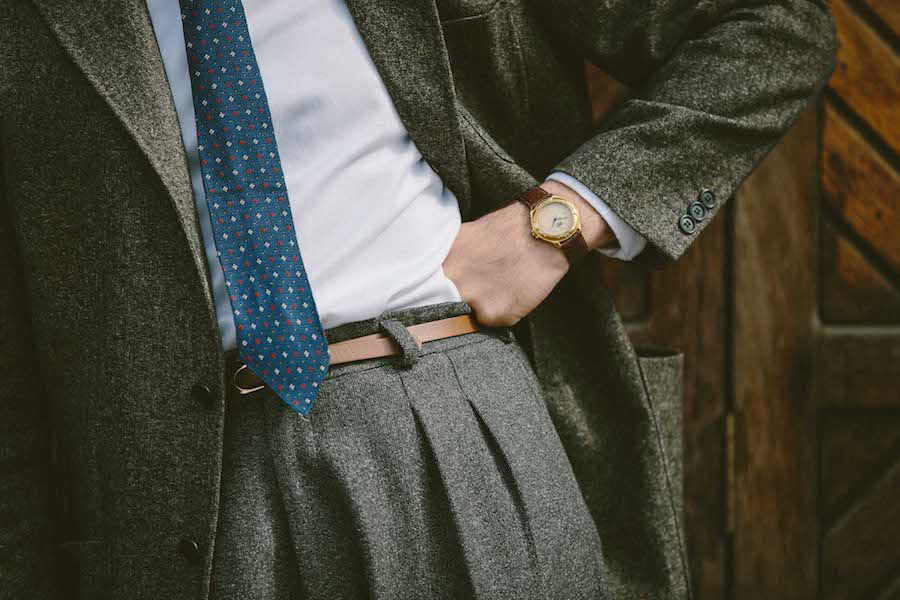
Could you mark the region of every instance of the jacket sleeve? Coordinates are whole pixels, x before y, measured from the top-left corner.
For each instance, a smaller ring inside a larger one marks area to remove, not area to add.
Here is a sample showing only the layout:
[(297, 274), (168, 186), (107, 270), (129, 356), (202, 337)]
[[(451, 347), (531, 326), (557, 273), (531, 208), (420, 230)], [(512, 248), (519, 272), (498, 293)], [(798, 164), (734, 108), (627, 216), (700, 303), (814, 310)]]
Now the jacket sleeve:
[[(833, 20), (821, 0), (648, 0), (536, 0), (554, 34), (576, 47), (572, 49), (634, 89), (636, 93), (609, 116), (598, 132), (552, 169), (571, 175), (589, 188), (649, 242), (661, 257), (677, 260), (746, 177), (780, 139), (823, 85), (834, 68), (836, 43)], [(703, 190), (709, 190), (701, 218), (679, 225)]]
[(0, 178), (0, 598), (47, 598), (52, 595), (54, 565), (51, 557), (49, 416), (43, 403), (35, 362), (21, 269), (13, 228), (3, 196), (2, 178)]

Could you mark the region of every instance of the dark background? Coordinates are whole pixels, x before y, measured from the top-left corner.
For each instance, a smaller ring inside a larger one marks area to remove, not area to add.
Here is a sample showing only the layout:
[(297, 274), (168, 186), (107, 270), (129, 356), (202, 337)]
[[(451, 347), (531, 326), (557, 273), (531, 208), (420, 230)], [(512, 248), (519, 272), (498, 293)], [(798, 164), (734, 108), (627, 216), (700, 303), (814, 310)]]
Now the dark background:
[[(822, 98), (799, 121), (681, 261), (651, 275), (605, 260), (598, 273), (616, 292), (617, 304), (636, 342), (677, 347), (685, 351), (684, 507), (692, 575), (697, 599), (881, 600), (900, 599), (900, 134), (900, 0), (830, 0), (841, 42), (837, 69)], [(630, 93), (588, 64), (596, 122)]]

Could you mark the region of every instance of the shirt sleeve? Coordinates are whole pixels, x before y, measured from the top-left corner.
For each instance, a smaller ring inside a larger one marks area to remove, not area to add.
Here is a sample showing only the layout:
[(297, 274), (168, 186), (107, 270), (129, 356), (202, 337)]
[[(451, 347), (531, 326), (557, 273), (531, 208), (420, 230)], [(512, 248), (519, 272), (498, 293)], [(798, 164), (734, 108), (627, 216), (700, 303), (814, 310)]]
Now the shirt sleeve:
[(646, 246), (646, 239), (623, 220), (609, 206), (587, 187), (569, 174), (557, 171), (550, 174), (546, 179), (558, 182), (568, 187), (577, 193), (597, 211), (610, 227), (618, 242), (617, 246), (605, 248), (598, 248), (597, 251), (620, 260), (629, 261), (636, 257)]

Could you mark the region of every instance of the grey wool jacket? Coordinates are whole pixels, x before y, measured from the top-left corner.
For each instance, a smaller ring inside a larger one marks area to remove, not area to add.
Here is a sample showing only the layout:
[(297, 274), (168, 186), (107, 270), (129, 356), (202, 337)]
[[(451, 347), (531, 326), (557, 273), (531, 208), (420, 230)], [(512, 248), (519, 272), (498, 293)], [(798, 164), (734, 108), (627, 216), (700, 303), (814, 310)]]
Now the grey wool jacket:
[[(225, 384), (223, 359), (180, 129), (144, 1), (0, 0), (0, 598), (199, 598), (207, 592), (221, 467)], [(642, 261), (658, 263), (677, 259), (817, 93), (833, 68), (835, 36), (827, 8), (811, 0), (350, 0), (349, 7), (403, 121), (424, 156), (458, 197), (465, 221), (494, 210), (556, 168), (581, 180), (649, 241)], [(547, 403), (603, 542), (611, 598), (687, 598), (690, 594), (680, 518), (681, 358), (677, 353), (635, 351), (607, 292), (577, 265), (519, 329), (544, 390)], [(593, 131), (583, 67), (588, 59), (636, 92)], [(188, 532), (208, 558), (200, 568), (179, 561), (174, 548)], [(678, 224), (704, 189), (708, 214), (688, 234)], [(197, 384), (213, 390), (210, 403), (195, 401)]]

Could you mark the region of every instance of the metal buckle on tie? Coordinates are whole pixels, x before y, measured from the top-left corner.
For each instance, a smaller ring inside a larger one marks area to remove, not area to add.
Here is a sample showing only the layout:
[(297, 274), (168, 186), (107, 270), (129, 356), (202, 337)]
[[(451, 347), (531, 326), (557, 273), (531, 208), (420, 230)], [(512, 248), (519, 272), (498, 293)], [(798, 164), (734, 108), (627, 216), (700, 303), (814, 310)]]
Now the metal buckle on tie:
[(234, 373), (232, 382), (234, 386), (238, 391), (240, 395), (245, 395), (253, 393), (257, 391), (261, 390), (266, 387), (265, 384), (250, 388), (245, 388), (240, 386), (237, 381), (237, 377), (240, 372), (248, 368), (246, 364), (242, 364)]

